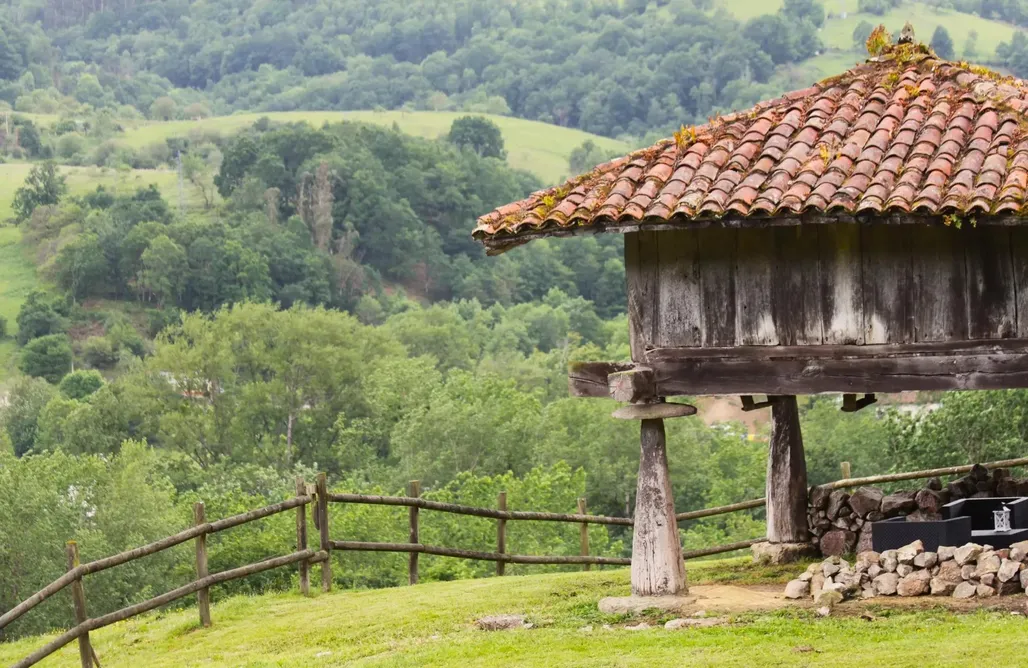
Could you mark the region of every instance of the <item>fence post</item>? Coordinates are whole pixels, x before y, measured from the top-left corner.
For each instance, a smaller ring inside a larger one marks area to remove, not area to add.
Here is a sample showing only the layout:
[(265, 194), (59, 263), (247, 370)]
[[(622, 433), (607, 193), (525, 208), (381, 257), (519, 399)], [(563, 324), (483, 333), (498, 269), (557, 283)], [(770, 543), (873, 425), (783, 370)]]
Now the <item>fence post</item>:
[[(83, 623), (87, 620), (87, 611), (83, 584), (80, 576), (71, 585), (71, 589), (74, 608), (76, 625)], [(93, 652), (88, 632), (78, 637), (80, 659), (82, 668), (93, 668)], [(66, 546), (67, 562), (67, 569), (71, 571), (78, 567), (80, 563), (78, 548), (76, 541), (68, 541)]]
[(331, 592), (332, 579), (331, 570), (331, 549), (329, 527), (327, 481), (325, 473), (319, 473), (317, 477), (317, 488), (320, 540), (320, 550), (328, 553), (329, 557), (321, 563), (322, 592)]
[[(419, 507), (413, 506), (409, 508), (409, 541), (412, 545), (420, 544), (419, 529)], [(418, 584), (419, 578), (418, 568), (419, 564), (419, 555), (416, 551), (409, 553), (409, 584), (414, 585)], [(409, 482), (409, 497), (414, 498), (420, 498), (420, 482), (416, 480)]]
[[(205, 578), (209, 575), (208, 566), (206, 540), (206, 533), (196, 536), (195, 541), (196, 575), (198, 580)], [(211, 626), (210, 605), (210, 588), (202, 588), (197, 593), (197, 600), (201, 625), (206, 628)], [(205, 504), (197, 501), (194, 505), (194, 526), (206, 524), (205, 511)]]
[(851, 476), (851, 466), (850, 462), (841, 462), (840, 467), (841, 475), (841, 479), (849, 479)]
[[(497, 527), (497, 553), (502, 554), (506, 553), (506, 519), (499, 519)], [(505, 490), (498, 493), (498, 509), (505, 512), (507, 509), (507, 494)], [(497, 561), (496, 566), (496, 572), (497, 576), (503, 576), (505, 573), (505, 561)]]
[[(584, 522), (580, 524), (580, 556), (589, 556), (589, 546), (588, 523)], [(578, 511), (580, 515), (587, 515), (586, 497), (582, 497), (578, 499)], [(585, 564), (583, 570), (588, 571), (592, 568), (590, 564)]]
[[(308, 545), (307, 514), (307, 505), (297, 506), (296, 526), (297, 551), (301, 552), (307, 549)], [(303, 596), (309, 596), (310, 590), (309, 564), (308, 560), (299, 561), (299, 583), (300, 591)], [(302, 477), (296, 477), (296, 493), (297, 497), (306, 495), (306, 485)]]

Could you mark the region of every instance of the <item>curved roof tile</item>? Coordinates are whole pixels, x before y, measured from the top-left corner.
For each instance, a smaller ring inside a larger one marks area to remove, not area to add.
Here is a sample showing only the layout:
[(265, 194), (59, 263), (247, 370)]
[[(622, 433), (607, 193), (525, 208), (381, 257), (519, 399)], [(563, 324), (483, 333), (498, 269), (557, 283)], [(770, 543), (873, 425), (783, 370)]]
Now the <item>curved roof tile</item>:
[(473, 236), (499, 252), (536, 236), (558, 233), (572, 226), (604, 231), (607, 225), (707, 222), (729, 216), (741, 223), (766, 224), (768, 216), (845, 213), (870, 218), (906, 213), (924, 217), (957, 214), (1021, 215), (1028, 210), (1028, 117), (1028, 82), (1000, 76), (983, 68), (940, 60), (924, 45), (898, 46), (842, 75), (686, 131), (656, 145), (597, 167), (591, 172), (480, 217)]

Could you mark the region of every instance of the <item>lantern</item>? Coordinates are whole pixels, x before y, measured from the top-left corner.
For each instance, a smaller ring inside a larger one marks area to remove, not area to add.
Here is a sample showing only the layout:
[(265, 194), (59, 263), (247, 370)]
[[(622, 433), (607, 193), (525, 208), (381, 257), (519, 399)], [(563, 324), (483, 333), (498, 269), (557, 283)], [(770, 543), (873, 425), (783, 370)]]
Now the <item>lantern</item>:
[(994, 528), (996, 532), (1006, 532), (1011, 530), (1011, 513), (1010, 508), (1004, 505), (1001, 510), (997, 510), (993, 512), (994, 518)]

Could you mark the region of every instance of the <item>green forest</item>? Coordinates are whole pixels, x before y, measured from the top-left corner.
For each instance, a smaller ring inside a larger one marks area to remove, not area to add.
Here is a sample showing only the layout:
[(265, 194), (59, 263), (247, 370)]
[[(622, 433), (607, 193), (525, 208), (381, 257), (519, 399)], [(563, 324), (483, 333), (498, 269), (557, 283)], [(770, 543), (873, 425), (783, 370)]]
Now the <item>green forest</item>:
[[(335, 491), (395, 494), (416, 478), (431, 499), (491, 507), (505, 490), (511, 510), (570, 512), (582, 496), (594, 514), (631, 515), (638, 462), (638, 425), (611, 419), (612, 401), (568, 398), (566, 370), (572, 362), (629, 357), (622, 239), (619, 234), (540, 242), (491, 258), (470, 237), (476, 216), (551, 184), (507, 162), (516, 147), (491, 118), (512, 116), (595, 133), (566, 156), (568, 175), (583, 172), (613, 156), (597, 142), (616, 136), (630, 145), (813, 82), (806, 68), (826, 57), (851, 61), (879, 16), (889, 22), (911, 2), (859, 0), (845, 26), (845, 50), (831, 36), (843, 19), (816, 0), (784, 0), (745, 14), (713, 0), (447, 0), (170, 1), (7, 0), (0, 13), (0, 166), (27, 170), (12, 189), (9, 228), (35, 273), (0, 331), (13, 354), (0, 409), (0, 506), (0, 610), (6, 610), (64, 572), (64, 541), (76, 539), (86, 560), (101, 557), (168, 535), (192, 523), (192, 503), (204, 500), (209, 518), (223, 517), (290, 497), (297, 478), (326, 472)], [(1028, 436), (1028, 393), (1011, 391), (922, 396), (932, 411), (900, 411), (890, 404), (853, 414), (841, 413), (838, 397), (806, 397), (800, 406), (811, 484), (837, 479), (844, 460), (857, 476), (1022, 456)], [(668, 422), (668, 451), (678, 511), (756, 499), (764, 494), (767, 425), (711, 424), (695, 418)], [(1027, 0), (916, 3), (917, 10), (1007, 27), (1011, 36), (991, 52), (941, 25), (921, 37), (956, 58), (975, 54), (1007, 72), (1028, 74)], [(180, 585), (192, 577), (190, 550), (182, 547), (91, 580), (91, 614), (102, 614)], [(460, 111), (446, 135), (433, 139), (365, 123), (282, 123), (273, 114), (293, 110)], [(209, 538), (212, 572), (282, 553), (294, 538), (293, 518), (284, 515)], [(345, 507), (333, 516), (333, 529), (349, 540), (405, 540), (405, 509)], [(384, 587), (406, 582), (405, 556), (347, 553), (332, 572), (341, 588)], [(269, 115), (234, 132), (187, 131), (132, 147), (122, 140), (128, 129), (246, 111)], [(762, 510), (683, 524), (688, 549), (763, 535)], [(427, 543), (483, 550), (495, 537), (495, 523), (425, 514), (421, 534)], [(521, 554), (575, 554), (580, 543), (577, 526), (512, 526), (508, 545)], [(70, 605), (59, 596), (3, 632), (12, 638), (68, 625)], [(489, 576), (488, 564), (425, 557), (422, 580)], [(84, 165), (168, 179), (162, 185), (71, 183)], [(288, 588), (296, 574), (275, 570), (219, 589), (218, 596)], [(623, 556), (632, 542), (622, 530), (593, 526), (589, 538), (595, 554)]]

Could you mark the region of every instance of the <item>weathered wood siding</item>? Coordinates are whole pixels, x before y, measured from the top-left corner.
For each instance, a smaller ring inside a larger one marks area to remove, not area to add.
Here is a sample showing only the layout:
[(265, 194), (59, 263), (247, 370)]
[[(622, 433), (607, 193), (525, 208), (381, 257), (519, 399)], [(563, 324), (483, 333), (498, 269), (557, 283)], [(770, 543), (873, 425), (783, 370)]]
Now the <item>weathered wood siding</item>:
[(633, 359), (641, 363), (648, 348), (892, 344), (1002, 339), (1028, 336), (1028, 230), (1012, 227), (986, 226), (961, 229), (941, 226), (828, 224), (744, 229), (709, 228), (666, 232), (644, 232), (625, 235)]

